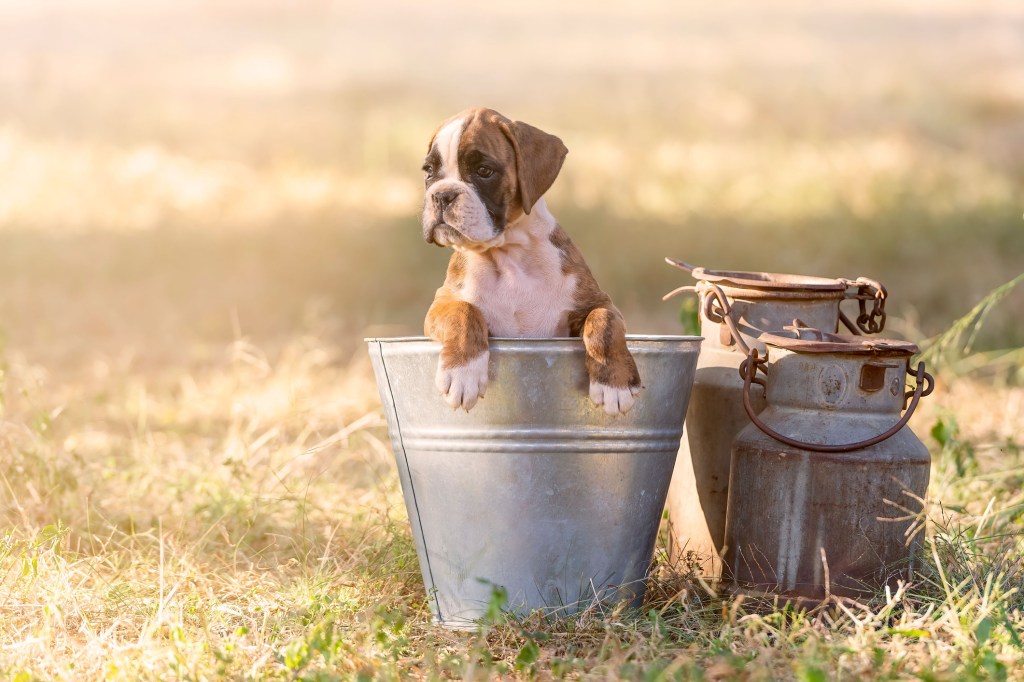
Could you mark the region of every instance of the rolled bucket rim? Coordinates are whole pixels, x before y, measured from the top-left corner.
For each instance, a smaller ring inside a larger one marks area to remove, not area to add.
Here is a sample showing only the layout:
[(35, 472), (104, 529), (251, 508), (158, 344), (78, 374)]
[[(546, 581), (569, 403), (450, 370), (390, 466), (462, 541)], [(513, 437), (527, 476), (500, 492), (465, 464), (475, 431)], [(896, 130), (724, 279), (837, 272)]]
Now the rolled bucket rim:
[[(702, 341), (706, 338), (702, 336), (680, 335), (626, 334), (626, 342), (661, 342), (672, 343)], [(488, 337), (489, 344), (510, 342), (519, 343), (548, 343), (553, 342), (582, 343), (582, 337), (576, 336), (574, 337)], [(364, 343), (380, 343), (437, 342), (429, 337), (423, 336), (401, 336), (399, 337), (364, 337)]]

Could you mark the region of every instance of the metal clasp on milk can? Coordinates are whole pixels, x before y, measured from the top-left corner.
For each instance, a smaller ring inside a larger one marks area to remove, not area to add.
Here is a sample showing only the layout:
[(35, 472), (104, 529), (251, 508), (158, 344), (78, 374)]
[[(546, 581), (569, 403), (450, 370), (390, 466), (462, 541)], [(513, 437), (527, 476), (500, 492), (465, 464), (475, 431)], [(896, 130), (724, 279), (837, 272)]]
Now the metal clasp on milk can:
[[(922, 512), (930, 474), (930, 453), (906, 425), (922, 397), (932, 392), (933, 381), (921, 362), (911, 374), (908, 362), (918, 347), (907, 342), (831, 334), (815, 329), (794, 327), (782, 332), (762, 335), (761, 340), (770, 350), (771, 363), (754, 348), (741, 366), (743, 408), (751, 422), (733, 441), (724, 555), (724, 575), (733, 590), (819, 600), (832, 595), (856, 597), (871, 593), (911, 574), (922, 540)], [(752, 403), (751, 384), (763, 385), (768, 406), (759, 414)], [(905, 391), (907, 374), (916, 378), (914, 391)]]
[[(764, 345), (757, 339), (762, 333), (781, 330), (796, 317), (809, 326), (835, 332), (841, 322), (854, 334), (880, 332), (885, 325), (887, 292), (883, 285), (869, 278), (837, 279), (775, 273), (711, 270), (666, 257), (669, 264), (689, 272), (697, 281), (697, 285), (681, 287), (664, 296), (665, 300), (685, 291), (698, 294), (701, 334), (706, 338), (699, 359), (690, 407), (668, 497), (670, 559), (676, 562), (696, 556), (706, 574), (715, 576), (721, 568), (719, 558), (724, 539), (731, 445), (736, 435), (749, 423), (741, 402), (742, 381), (735, 371), (753, 348), (764, 353)], [(844, 300), (857, 300), (860, 312), (853, 321), (839, 307)], [(750, 398), (755, 411), (763, 410), (764, 402), (760, 395)]]

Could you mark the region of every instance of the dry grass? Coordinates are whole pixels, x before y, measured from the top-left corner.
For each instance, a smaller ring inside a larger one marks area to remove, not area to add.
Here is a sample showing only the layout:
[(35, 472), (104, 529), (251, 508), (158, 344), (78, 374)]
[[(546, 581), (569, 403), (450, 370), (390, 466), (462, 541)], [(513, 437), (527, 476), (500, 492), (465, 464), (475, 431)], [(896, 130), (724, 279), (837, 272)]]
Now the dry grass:
[[(1024, 391), (957, 379), (916, 423), (926, 428), (941, 418), (951, 433), (937, 459), (930, 499), (929, 544), (935, 561), (913, 584), (866, 606), (836, 601), (831, 608), (806, 615), (717, 598), (665, 565), (658, 570), (642, 614), (590, 612), (559, 622), (485, 623), (475, 637), (432, 629), (366, 362), (339, 359), (333, 345), (311, 330), (271, 359), (241, 339), (208, 367), (164, 382), (114, 370), (60, 396), (42, 370), (15, 358), (5, 367), (6, 413), (0, 435), (8, 461), (3, 476), (4, 539), (0, 549), (0, 667), (5, 677), (80, 679), (296, 678), (519, 675), (607, 677), (739, 677), (755, 679), (930, 675), (936, 680), (1015, 676), (1024, 662), (1021, 580), (1024, 558), (1021, 434)], [(954, 412), (967, 429), (949, 422)]]
[(660, 564), (643, 614), (592, 612), (558, 623), (488, 621), (475, 636), (437, 631), (431, 625), (361, 335), (415, 331), (444, 266), (444, 254), (419, 243), (416, 221), (421, 148), (436, 122), (461, 107), (484, 102), (561, 134), (572, 152), (550, 202), (636, 331), (675, 331), (678, 313), (657, 301), (679, 278), (659, 262), (666, 253), (713, 266), (877, 277), (891, 287), (890, 331), (919, 340), (944, 330), (989, 290), (1021, 273), (1024, 240), (1019, 189), (1024, 185), (1024, 13), (1012, 3), (915, 2), (687, 6), (648, 2), (612, 5), (422, 3), (114, 2), (39, 3), (13, 0), (0, 15), (0, 677), (7, 679), (323, 679), (373, 677), (798, 678), (1024, 679), (1022, 560), (1024, 400), (1020, 286), (998, 305), (968, 358), (947, 352), (936, 392), (913, 425), (935, 452), (927, 534), (933, 562), (916, 583), (863, 607), (846, 602), (808, 615), (722, 599)]

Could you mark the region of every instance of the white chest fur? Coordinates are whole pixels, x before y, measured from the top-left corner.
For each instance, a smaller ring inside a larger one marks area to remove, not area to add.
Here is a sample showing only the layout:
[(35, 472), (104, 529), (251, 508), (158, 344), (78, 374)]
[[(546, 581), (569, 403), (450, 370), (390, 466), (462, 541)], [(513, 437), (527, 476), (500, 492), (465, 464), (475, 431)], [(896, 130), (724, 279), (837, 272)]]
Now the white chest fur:
[(544, 200), (540, 199), (529, 216), (523, 216), (506, 230), (500, 244), (484, 253), (465, 251), (465, 275), (457, 297), (475, 305), (484, 314), (491, 336), (527, 338), (540, 338), (569, 335), (568, 313), (575, 308), (576, 277), (562, 272), (562, 254), (549, 239), (557, 223), (547, 209)]
[(472, 256), (468, 257), (466, 276), (460, 298), (475, 305), (484, 314), (491, 336), (537, 338), (569, 335), (568, 313), (574, 306), (575, 278), (562, 273), (560, 252), (547, 240), (537, 248), (527, 251), (514, 247), (488, 260)]

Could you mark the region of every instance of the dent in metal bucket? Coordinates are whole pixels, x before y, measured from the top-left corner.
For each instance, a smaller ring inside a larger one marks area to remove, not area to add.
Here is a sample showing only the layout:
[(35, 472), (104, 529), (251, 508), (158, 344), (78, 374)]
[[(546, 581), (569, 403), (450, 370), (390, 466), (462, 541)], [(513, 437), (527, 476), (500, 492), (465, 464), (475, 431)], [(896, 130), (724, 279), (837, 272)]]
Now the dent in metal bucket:
[(452, 411), (438, 394), (433, 381), (440, 345), (426, 339), (372, 339), (368, 341), (426, 589), (435, 621), (449, 628), (471, 628), (485, 613), (495, 585), (507, 589), (510, 609), (520, 614), (540, 609), (559, 614), (573, 613), (596, 600), (640, 605), (687, 406), (701, 339), (692, 337), (626, 337), (646, 388), (630, 414), (615, 418), (592, 406), (581, 339), (492, 339), (488, 395), (470, 413)]

